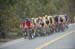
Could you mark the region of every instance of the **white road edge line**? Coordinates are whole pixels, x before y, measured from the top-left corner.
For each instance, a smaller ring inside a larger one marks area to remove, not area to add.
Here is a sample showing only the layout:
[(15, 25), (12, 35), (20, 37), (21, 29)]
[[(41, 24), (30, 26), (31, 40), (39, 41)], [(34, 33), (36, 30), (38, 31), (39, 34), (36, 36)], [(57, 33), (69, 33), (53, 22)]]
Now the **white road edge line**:
[(6, 47), (15, 43), (21, 42), (23, 38), (18, 39), (14, 40), (1, 44), (3, 45), (0, 45), (0, 48)]

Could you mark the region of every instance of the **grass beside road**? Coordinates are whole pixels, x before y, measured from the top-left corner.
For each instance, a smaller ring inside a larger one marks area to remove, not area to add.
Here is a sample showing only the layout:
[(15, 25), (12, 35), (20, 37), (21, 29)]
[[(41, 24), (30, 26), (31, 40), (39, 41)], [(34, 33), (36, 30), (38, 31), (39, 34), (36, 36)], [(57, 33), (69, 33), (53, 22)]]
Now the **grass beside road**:
[(21, 38), (23, 36), (21, 34), (13, 33), (14, 34), (9, 33), (7, 34), (6, 34), (5, 38), (0, 38), (0, 44), (3, 43), (14, 40)]

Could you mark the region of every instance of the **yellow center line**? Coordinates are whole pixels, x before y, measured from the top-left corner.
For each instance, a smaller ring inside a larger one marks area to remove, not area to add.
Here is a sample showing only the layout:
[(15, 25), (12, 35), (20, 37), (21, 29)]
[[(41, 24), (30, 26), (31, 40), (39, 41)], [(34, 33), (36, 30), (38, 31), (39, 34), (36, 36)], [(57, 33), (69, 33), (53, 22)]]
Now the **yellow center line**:
[(65, 37), (66, 36), (70, 35), (69, 34), (73, 33), (73, 31), (66, 33), (65, 34), (54, 39), (43, 44), (36, 48), (34, 49), (41, 49), (48, 46), (49, 45), (57, 41), (58, 40), (59, 40)]

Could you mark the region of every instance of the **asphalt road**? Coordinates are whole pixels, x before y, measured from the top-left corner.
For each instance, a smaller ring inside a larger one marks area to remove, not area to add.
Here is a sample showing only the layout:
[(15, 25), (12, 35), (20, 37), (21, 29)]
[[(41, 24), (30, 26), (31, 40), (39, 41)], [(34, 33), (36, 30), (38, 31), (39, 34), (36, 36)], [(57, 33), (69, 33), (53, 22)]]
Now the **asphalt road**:
[(71, 24), (70, 26), (69, 24), (69, 29), (64, 32), (55, 33), (48, 36), (42, 37), (38, 37), (34, 39), (30, 40), (22, 38), (11, 41), (3, 44), (0, 44), (0, 49), (75, 49), (75, 24)]

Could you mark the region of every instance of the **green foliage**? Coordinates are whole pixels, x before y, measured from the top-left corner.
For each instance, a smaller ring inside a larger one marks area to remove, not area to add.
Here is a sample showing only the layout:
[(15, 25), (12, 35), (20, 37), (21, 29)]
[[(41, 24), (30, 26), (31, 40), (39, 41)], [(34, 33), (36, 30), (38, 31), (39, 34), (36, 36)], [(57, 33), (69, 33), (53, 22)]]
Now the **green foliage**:
[[(75, 14), (74, 15), (75, 11), (75, 7), (74, 3), (75, 5), (75, 0), (0, 0), (0, 29), (3, 28), (6, 30), (4, 31), (8, 31), (6, 32), (11, 31), (14, 29), (17, 30), (15, 29), (16, 27), (19, 31), (19, 24), (21, 20), (26, 18), (28, 17), (32, 18), (31, 17), (43, 16), (47, 14), (48, 15), (62, 14), (68, 14), (72, 19), (73, 17)], [(70, 20), (73, 21), (73, 20), (74, 19)]]

